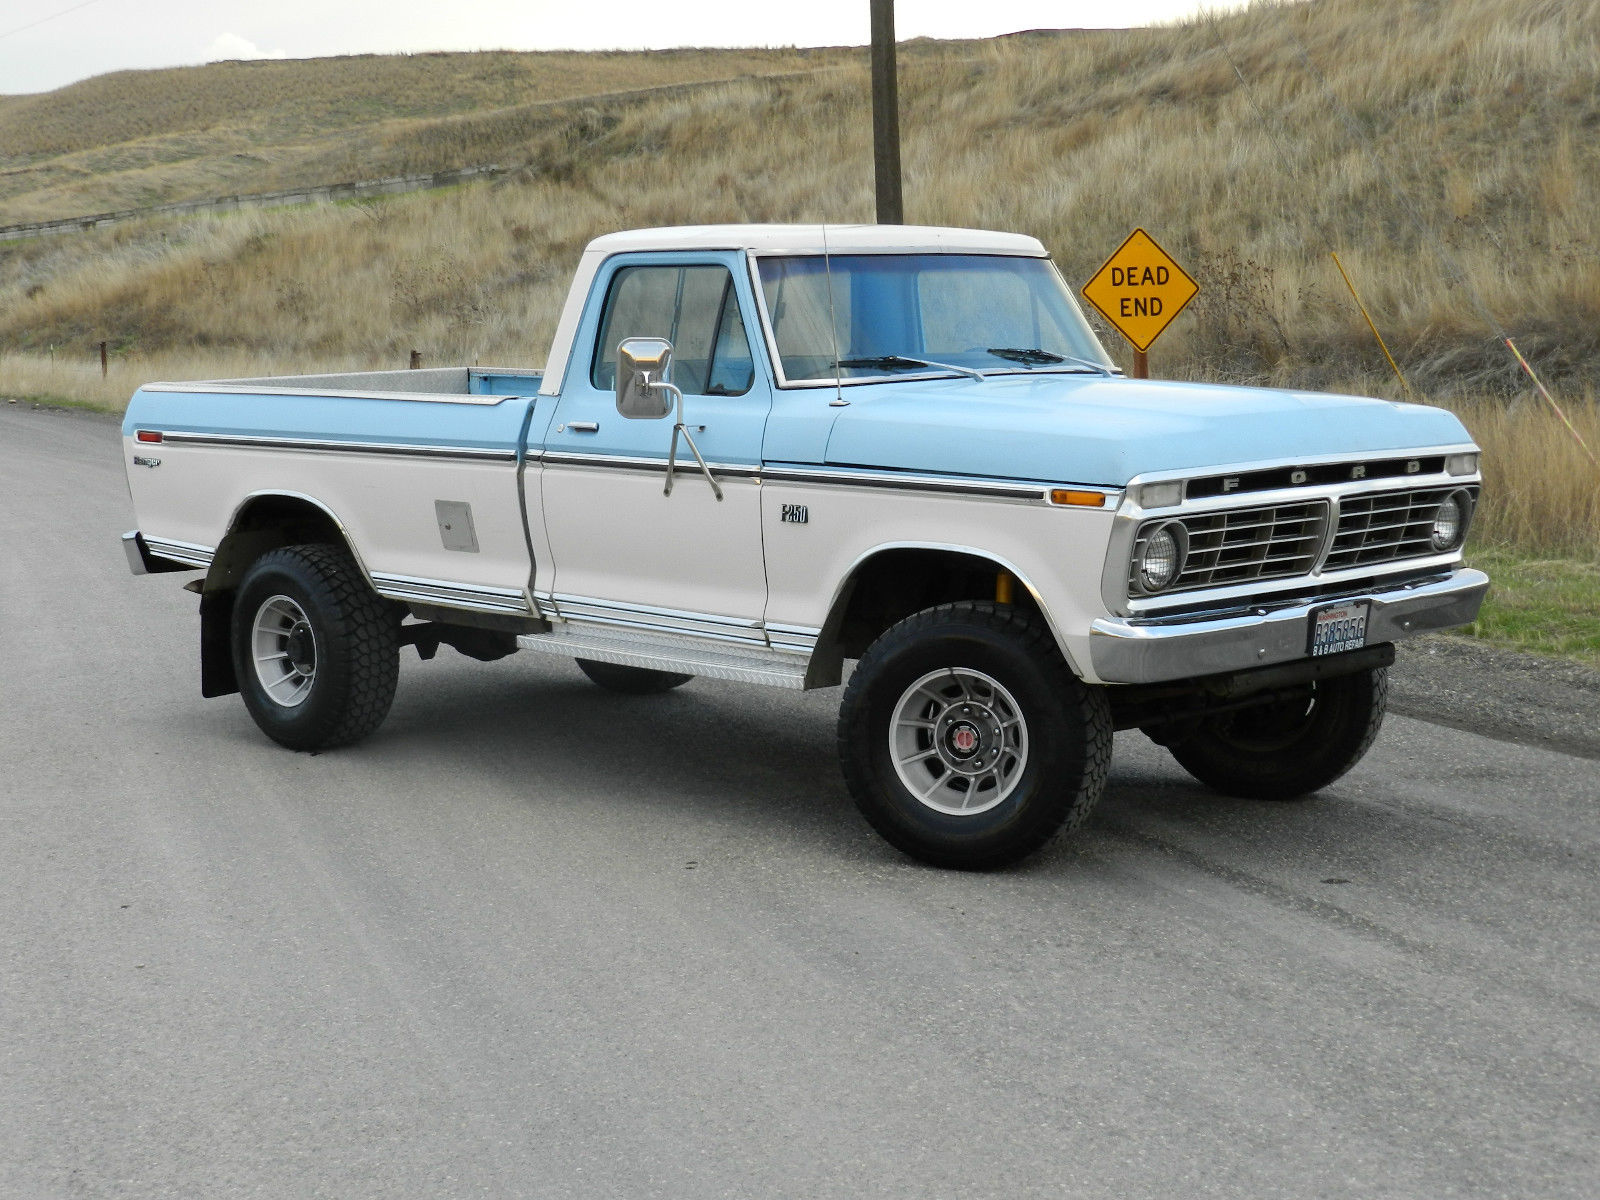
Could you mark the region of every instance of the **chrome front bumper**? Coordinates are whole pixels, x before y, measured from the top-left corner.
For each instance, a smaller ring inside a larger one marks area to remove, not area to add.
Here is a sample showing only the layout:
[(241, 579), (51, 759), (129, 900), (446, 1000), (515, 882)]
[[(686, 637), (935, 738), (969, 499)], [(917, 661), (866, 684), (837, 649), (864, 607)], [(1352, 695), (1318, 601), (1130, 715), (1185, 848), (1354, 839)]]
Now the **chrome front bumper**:
[(1445, 578), (1369, 592), (1356, 592), (1283, 607), (1260, 607), (1222, 617), (1104, 618), (1093, 621), (1090, 634), (1091, 661), (1096, 676), (1106, 683), (1149, 683), (1219, 674), (1308, 658), (1309, 618), (1312, 610), (1343, 599), (1372, 601), (1366, 644), (1394, 642), (1419, 633), (1464, 625), (1475, 619), (1490, 583), (1481, 571), (1462, 569)]

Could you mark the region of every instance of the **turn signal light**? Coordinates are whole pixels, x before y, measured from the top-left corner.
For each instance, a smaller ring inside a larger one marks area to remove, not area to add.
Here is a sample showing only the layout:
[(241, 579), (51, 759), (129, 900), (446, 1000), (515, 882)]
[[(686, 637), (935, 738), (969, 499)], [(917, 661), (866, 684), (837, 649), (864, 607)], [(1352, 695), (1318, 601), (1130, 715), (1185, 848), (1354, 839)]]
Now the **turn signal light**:
[(163, 434), (159, 431), (147, 430), (140, 430), (136, 431), (136, 441), (143, 443), (161, 443), (163, 439)]
[(1102, 493), (1089, 491), (1065, 489), (1053, 489), (1050, 493), (1050, 503), (1057, 505), (1098, 508), (1105, 507), (1107, 497)]

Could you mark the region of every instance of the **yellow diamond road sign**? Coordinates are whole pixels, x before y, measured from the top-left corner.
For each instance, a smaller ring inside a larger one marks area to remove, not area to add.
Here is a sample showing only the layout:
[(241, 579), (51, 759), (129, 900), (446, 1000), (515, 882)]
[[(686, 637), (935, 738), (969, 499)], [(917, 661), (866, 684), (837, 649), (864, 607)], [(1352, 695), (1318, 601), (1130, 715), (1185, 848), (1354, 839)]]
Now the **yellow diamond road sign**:
[(1198, 292), (1198, 285), (1142, 228), (1136, 229), (1082, 289), (1082, 295), (1140, 351), (1145, 352), (1167, 325)]

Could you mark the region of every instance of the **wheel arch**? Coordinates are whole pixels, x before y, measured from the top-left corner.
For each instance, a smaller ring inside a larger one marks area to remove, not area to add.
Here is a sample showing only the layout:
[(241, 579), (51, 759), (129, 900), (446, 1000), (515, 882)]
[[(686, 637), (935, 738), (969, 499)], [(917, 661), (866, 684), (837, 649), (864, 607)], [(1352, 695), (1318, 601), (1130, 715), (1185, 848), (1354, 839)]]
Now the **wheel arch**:
[(321, 501), (302, 493), (282, 491), (257, 491), (243, 498), (233, 511), (200, 589), (201, 643), (201, 692), (207, 698), (238, 693), (239, 687), (232, 656), (230, 638), (235, 592), (248, 567), (266, 552), (288, 545), (320, 542), (340, 545), (349, 553), (370, 588), (374, 582), (341, 519)]
[(857, 556), (835, 588), (807, 673), (806, 687), (831, 686), (840, 682), (844, 658), (859, 658), (866, 646), (899, 620), (935, 605), (962, 600), (997, 600), (1001, 576), (1011, 577), (1011, 603), (1035, 612), (1045, 623), (1074, 676), (1084, 678), (1041, 594), (1028, 575), (1013, 562), (993, 552), (968, 546), (933, 542), (896, 542), (878, 545)]
[(340, 544), (350, 555), (370, 587), (374, 582), (342, 519), (322, 501), (303, 493), (287, 491), (257, 491), (242, 499), (229, 518), (225, 535), (217, 547), (203, 586), (205, 592), (235, 588), (247, 567), (264, 552), (288, 545), (319, 542)]

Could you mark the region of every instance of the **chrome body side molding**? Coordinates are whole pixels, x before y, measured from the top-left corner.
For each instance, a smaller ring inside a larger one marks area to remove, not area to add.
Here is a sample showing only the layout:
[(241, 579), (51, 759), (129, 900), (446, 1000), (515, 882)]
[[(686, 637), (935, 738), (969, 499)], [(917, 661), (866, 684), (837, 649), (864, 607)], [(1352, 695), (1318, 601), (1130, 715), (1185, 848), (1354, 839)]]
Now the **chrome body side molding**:
[[(133, 532), (142, 540), (150, 555), (179, 564), (184, 568), (203, 569), (210, 566), (215, 555), (215, 548), (186, 542), (157, 538)], [(125, 545), (128, 535), (124, 535)]]
[(162, 444), (189, 444), (251, 449), (284, 450), (311, 453), (348, 453), (512, 463), (518, 461), (516, 450), (485, 447), (370, 442), (351, 439), (301, 439), (246, 435), (162, 431)]
[[(946, 494), (1041, 503), (1047, 501), (1050, 486), (1069, 486), (1077, 490), (1100, 492), (1113, 503), (1122, 490), (1095, 485), (1030, 483), (985, 478), (915, 474), (866, 469), (739, 464), (708, 460), (707, 466), (720, 477), (753, 479), (760, 483), (808, 485)], [(529, 449), (528, 460), (549, 467), (581, 467), (597, 469), (665, 472), (665, 458)]]
[(390, 599), (434, 604), (487, 612), (510, 613), (520, 615), (538, 614), (525, 593), (517, 590), (478, 586), (442, 580), (418, 578), (400, 575), (374, 572), (371, 576), (374, 587), (380, 595)]
[[(529, 449), (528, 455), (529, 461), (536, 461), (547, 467), (571, 466), (603, 469), (665, 473), (668, 460), (664, 457), (637, 456)], [(706, 465), (720, 476), (732, 478), (760, 479), (762, 472), (760, 467), (749, 464), (734, 464), (711, 461)], [(575, 427), (575, 423), (567, 425), (569, 429)]]
[[(861, 469), (795, 468), (774, 466), (763, 469), (762, 479), (766, 482), (936, 493), (1036, 502), (1048, 500), (1048, 485), (964, 477), (909, 474)], [(1117, 494), (1114, 490), (1095, 487), (1090, 489), (1112, 496)]]
[(821, 629), (810, 627), (768, 623), (765, 627), (769, 644), (776, 650), (786, 650), (803, 653), (808, 655), (814, 651), (821, 634)]
[(554, 592), (550, 598), (555, 614), (564, 620), (688, 635), (717, 641), (738, 642), (765, 647), (766, 639), (759, 621), (642, 605), (628, 604), (589, 597)]
[[(201, 547), (178, 543), (156, 541), (169, 549), (159, 555), (151, 548), (151, 540), (144, 537), (138, 529), (125, 532), (121, 537), (131, 574), (138, 575), (190, 571), (209, 565), (213, 553)], [(206, 557), (203, 563), (196, 561), (202, 553)]]

